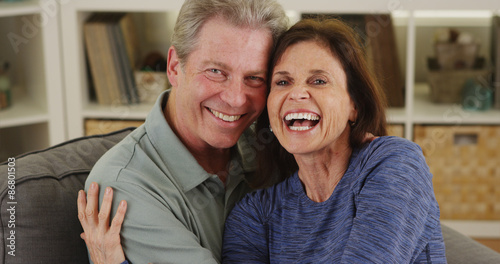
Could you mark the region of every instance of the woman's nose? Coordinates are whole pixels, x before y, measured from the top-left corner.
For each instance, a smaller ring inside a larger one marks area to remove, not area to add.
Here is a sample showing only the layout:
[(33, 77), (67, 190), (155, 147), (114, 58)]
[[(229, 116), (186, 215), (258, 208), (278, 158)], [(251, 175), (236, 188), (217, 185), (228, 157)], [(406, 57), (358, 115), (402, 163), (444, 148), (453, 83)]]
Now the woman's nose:
[(291, 91), (289, 95), (289, 98), (293, 100), (301, 100), (310, 98), (310, 95), (308, 91), (307, 87), (306, 87), (302, 85), (297, 85), (293, 87), (292, 87)]

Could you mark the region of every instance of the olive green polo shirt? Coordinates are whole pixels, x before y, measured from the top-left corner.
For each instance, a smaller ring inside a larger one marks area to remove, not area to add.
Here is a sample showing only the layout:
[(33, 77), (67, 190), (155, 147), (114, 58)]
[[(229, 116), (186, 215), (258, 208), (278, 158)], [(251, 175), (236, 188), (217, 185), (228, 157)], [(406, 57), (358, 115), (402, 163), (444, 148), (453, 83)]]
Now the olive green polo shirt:
[(110, 185), (114, 190), (113, 213), (122, 199), (129, 203), (122, 230), (122, 243), (127, 259), (134, 263), (220, 263), (221, 259), (222, 236), (226, 217), (235, 204), (250, 190), (245, 178), (254, 172), (254, 163), (249, 159), (255, 158), (255, 154), (248, 140), (251, 135), (250, 130), (243, 134), (233, 152), (233, 157), (229, 169), (229, 175), (225, 186), (216, 175), (208, 173), (204, 170), (172, 131), (165, 119), (162, 110), (166, 103), (169, 93), (165, 92), (160, 96), (143, 125), (139, 127), (104, 155), (94, 167), (86, 183), (86, 190), (91, 182), (96, 181), (101, 187), (101, 201), (104, 188)]

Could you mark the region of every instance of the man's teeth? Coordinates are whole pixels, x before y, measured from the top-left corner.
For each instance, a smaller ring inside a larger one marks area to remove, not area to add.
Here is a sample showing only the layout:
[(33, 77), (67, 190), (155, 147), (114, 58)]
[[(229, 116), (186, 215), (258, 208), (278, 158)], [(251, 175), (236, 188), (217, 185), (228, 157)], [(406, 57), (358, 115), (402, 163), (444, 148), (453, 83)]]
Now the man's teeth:
[(239, 120), (241, 117), (241, 115), (226, 115), (211, 109), (210, 108), (211, 113), (215, 116), (224, 121), (229, 122), (233, 122)]
[(319, 120), (319, 116), (311, 113), (291, 113), (285, 116), (285, 120), (289, 121), (294, 119), (298, 119), (315, 120)]

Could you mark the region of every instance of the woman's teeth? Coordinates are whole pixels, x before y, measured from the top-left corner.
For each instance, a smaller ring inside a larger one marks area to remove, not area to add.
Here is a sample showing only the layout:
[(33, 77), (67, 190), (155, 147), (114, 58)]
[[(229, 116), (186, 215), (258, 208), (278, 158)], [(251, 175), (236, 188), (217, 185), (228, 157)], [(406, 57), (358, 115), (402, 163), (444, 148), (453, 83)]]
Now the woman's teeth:
[(285, 116), (285, 120), (289, 121), (293, 119), (298, 119), (315, 120), (319, 120), (319, 116), (315, 114), (311, 113), (291, 113)]
[(287, 115), (286, 115), (284, 119), (287, 126), (293, 131), (304, 131), (312, 129), (315, 125), (319, 122), (320, 118), (318, 115), (311, 113), (291, 113)]
[(209, 109), (212, 114), (218, 118), (224, 121), (228, 122), (232, 122), (236, 121), (240, 119), (242, 115), (226, 115), (212, 109)]

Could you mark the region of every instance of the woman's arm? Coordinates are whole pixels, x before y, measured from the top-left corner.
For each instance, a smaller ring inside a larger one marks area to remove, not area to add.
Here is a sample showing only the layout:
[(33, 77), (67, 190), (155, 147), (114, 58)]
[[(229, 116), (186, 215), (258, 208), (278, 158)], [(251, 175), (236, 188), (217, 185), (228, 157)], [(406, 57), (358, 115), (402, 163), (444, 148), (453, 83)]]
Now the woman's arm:
[(91, 260), (97, 264), (116, 264), (125, 262), (125, 257), (123, 249), (121, 245), (120, 236), (120, 232), (127, 207), (126, 201), (121, 201), (110, 226), (110, 214), (113, 195), (113, 191), (111, 187), (106, 187), (100, 212), (98, 208), (98, 202), (99, 187), (96, 183), (92, 183), (86, 199), (84, 190), (79, 191), (77, 202), (78, 206), (78, 216), (84, 231), (81, 235), (87, 246)]
[(342, 263), (363, 263), (368, 261), (372, 263), (413, 263), (429, 244), (439, 223), (439, 210), (433, 193), (431, 175), (419, 148), (413, 144), (398, 144), (387, 149), (387, 144), (371, 154), (370, 160), (376, 161), (370, 164), (369, 174), (355, 199), (356, 213), (350, 235), (343, 253)]
[(267, 240), (267, 231), (265, 226), (262, 222), (259, 211), (254, 204), (255, 200), (252, 200), (250, 195), (247, 195), (235, 206), (226, 220), (223, 240), (222, 263), (269, 263), (269, 256)]

